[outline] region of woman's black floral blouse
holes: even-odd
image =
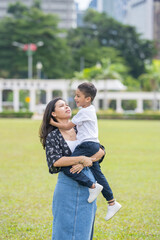
[[[63,137],[58,128],[56,128],[56,129],[52,131],[47,135],[46,142],[46,154],[47,162],[49,169],[50,174],[57,173],[62,169],[59,167],[54,167],[53,164],[59,159],[64,156],[69,156],[71,155],[71,151],[69,147]]]
[[[63,137],[58,128],[56,128],[56,129],[52,131],[47,135],[46,142],[46,157],[49,170],[50,174],[57,173],[62,169],[59,167],[54,167],[53,164],[59,159],[64,156],[69,156],[72,154],[70,149]],[[104,157],[104,155],[100,161],[99,159],[99,162],[103,162],[102,161]],[[101,144],[101,148],[104,149],[104,148]],[[75,130],[76,132],[76,129]]]

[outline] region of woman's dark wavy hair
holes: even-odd
[[[43,118],[39,131],[40,142],[41,142],[44,149],[45,149],[46,143],[46,138],[49,133],[53,130],[57,128],[51,125],[50,124],[50,120],[51,116],[57,123],[57,120],[50,114],[55,111],[55,105],[57,101],[62,100],[64,100],[60,97],[58,97],[50,101],[47,105],[44,113]]]

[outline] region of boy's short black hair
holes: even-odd
[[[96,95],[97,91],[96,87],[94,86],[95,85],[89,82],[85,82],[81,84],[78,86],[78,88],[85,96],[86,97],[91,97],[91,102],[93,101]]]

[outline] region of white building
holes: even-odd
[[[130,0],[126,6],[126,15],[124,16],[123,23],[135,26],[137,31],[142,34],[143,38],[153,40],[154,38],[154,30],[153,32],[154,26],[154,0]]]
[[[159,52],[157,57],[160,58],[160,0],[130,0],[127,5],[126,8],[126,15],[123,21],[125,24],[129,24],[130,25],[135,26],[137,31],[142,34],[142,38],[152,40],[154,40],[159,50],[158,52]]]
[[[76,13],[75,4],[74,0],[41,0],[41,6],[42,10],[46,13],[51,13],[56,14],[59,16],[60,20],[59,27],[67,29],[76,27]],[[7,11],[8,5],[17,2],[17,0],[0,0],[0,18],[2,18],[7,15]],[[23,3],[24,4],[29,7],[29,6],[33,5],[34,0],[18,0],[18,1]]]
[[[68,101],[70,101],[71,93],[75,91],[77,87],[81,82],[82,81],[75,81],[71,82],[70,80],[60,79],[44,80],[36,79],[38,80],[18,79],[0,79],[0,112],[3,111],[3,107],[8,106],[13,107],[14,111],[19,111],[20,107],[20,91],[26,91],[28,92],[28,96],[30,100],[29,103],[29,110],[33,112],[40,112],[40,109],[43,110],[48,102],[54,97],[57,96],[54,94],[58,93],[58,96],[61,96]],[[124,91],[126,90],[126,86],[125,86],[118,80],[100,80],[98,81],[93,81],[98,91],[95,103],[97,110],[99,107],[99,99],[98,94],[105,90],[108,91]],[[9,91],[13,93],[13,100],[12,102],[8,102],[4,100],[4,93],[5,91]],[[44,101],[40,103],[36,103],[37,96],[42,90],[45,94]],[[104,94],[106,98],[106,94],[105,92],[101,97],[102,100],[104,98]],[[105,101],[107,102],[107,98]]]
[[[114,14],[114,1],[110,0],[91,0],[90,5],[89,3],[89,8],[92,8],[99,12],[106,12],[109,16],[113,16]]]
[[[106,12],[108,15],[125,24],[135,26],[138,32],[141,33],[143,38],[151,40],[159,40],[160,38],[160,0],[92,0],[90,4],[90,7],[94,7],[97,11],[102,12]]]
[[[115,4],[114,6],[115,10],[114,10],[116,13],[115,18],[125,24],[135,26],[137,31],[142,34],[142,37],[146,39],[153,40],[160,40],[160,0],[118,0],[116,1],[114,0]]]
[[[159,48],[159,53],[157,57],[160,58],[160,0],[92,0],[90,5],[98,11],[101,12],[105,12],[110,16],[123,23],[127,25],[130,25],[136,27],[137,32],[140,33],[142,38],[145,39],[151,40],[155,40],[158,48]]]
[[[126,8],[127,2],[130,0],[92,0],[89,5],[89,8],[92,8],[98,11],[99,12],[106,12],[108,16],[112,17],[119,21],[123,21],[124,16],[126,13]]]
[[[27,91],[29,100],[29,110],[32,112],[42,113],[44,110],[48,102],[54,98],[52,97],[60,96],[69,102],[70,106],[74,100],[72,95],[81,81],[73,81],[62,79],[43,80],[39,79],[34,80],[22,79],[0,79],[0,112],[2,112],[5,107],[11,107],[15,112],[19,111],[21,107],[20,96],[20,91]],[[156,106],[160,106],[160,92],[129,92],[125,91],[126,87],[118,80],[100,80],[96,81],[92,80],[97,89],[97,94],[95,99],[94,104],[97,110],[103,105],[105,109],[107,109],[111,100],[114,100],[116,103],[116,112],[120,113],[124,111],[122,105],[122,101],[127,100],[137,100],[137,105],[134,111],[138,113],[142,113],[144,108],[144,101],[151,101],[155,102]],[[13,93],[13,99],[10,103],[4,99],[4,93],[8,91]],[[43,90],[44,96],[43,102],[40,99],[40,95]],[[36,101],[38,96],[38,102]]]

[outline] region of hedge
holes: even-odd
[[[111,114],[104,114],[100,113],[102,114],[97,113],[97,118],[100,119],[128,119],[135,120],[133,119],[138,120],[160,120],[160,114],[147,114],[143,113],[129,114],[124,114],[126,113],[122,114],[115,113]]]
[[[8,111],[3,111],[5,112],[0,112],[0,118],[31,118],[33,114],[33,112],[25,111],[27,112],[20,112],[22,111],[18,112]]]
[[[129,119],[134,120],[134,119],[137,120],[160,120],[160,112],[147,111],[143,113],[126,112],[122,113],[117,113],[114,111],[110,109],[108,110],[99,110],[97,113],[97,118],[100,119],[126,119],[131,120]],[[77,112],[77,110],[73,110],[73,114],[74,116]]]
[[[131,120],[129,119],[141,120],[160,120],[160,112],[153,112],[135,113],[117,113],[111,110],[101,110],[97,112],[97,118],[100,119],[126,119]],[[33,112],[28,112],[30,111],[25,112],[21,112],[5,111],[0,113],[0,118],[30,118],[33,116]],[[78,110],[76,109],[77,110],[73,110],[73,117],[77,112]]]

